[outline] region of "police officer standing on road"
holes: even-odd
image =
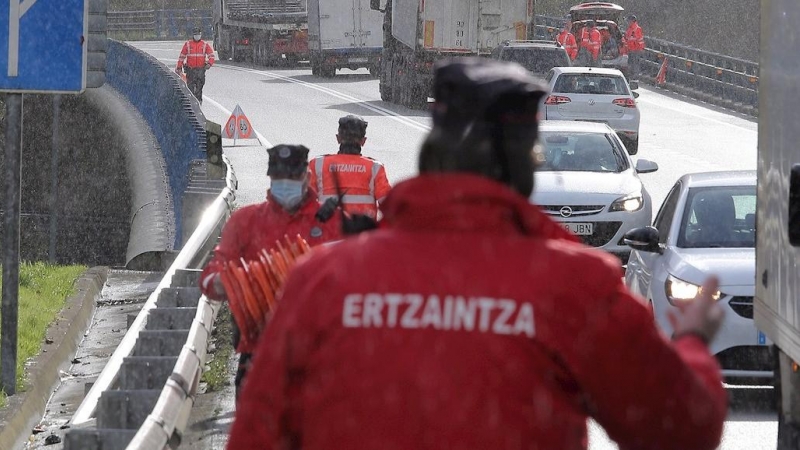
[[[578,56],[579,62],[577,65],[593,67],[600,67],[600,55],[602,43],[602,37],[600,31],[597,29],[595,20],[588,20],[585,24],[581,31],[580,35],[579,52]]]
[[[221,239],[214,251],[214,255],[201,274],[201,290],[208,298],[225,301],[226,297],[220,275],[226,262],[243,258],[247,261],[257,259],[259,250],[275,248],[276,241],[283,241],[285,234],[292,238],[299,234],[312,246],[342,238],[342,227],[341,216],[332,209],[322,208],[317,199],[316,191],[308,182],[308,149],[300,145],[278,145],[268,150],[269,158],[267,174],[271,181],[265,202],[245,206],[234,211],[222,230]],[[253,349],[237,338],[238,330],[234,332],[234,344],[240,355],[240,362],[235,381],[237,398]]]
[[[623,449],[713,450],[720,440],[727,407],[719,366],[707,347],[722,322],[723,310],[712,298],[718,284],[712,279],[703,286],[702,293],[672,316],[675,334],[671,341],[662,335],[643,301],[631,295],[623,284],[618,258],[582,244],[528,201],[534,186],[534,171],[543,156],[535,150],[538,104],[547,91],[518,64],[465,57],[440,63],[435,69],[433,127],[420,152],[419,176],[396,185],[381,206],[384,217],[379,229],[316,251],[290,273],[280,305],[257,351],[252,374],[254,382],[247,384],[230,434],[229,448],[386,449],[578,449],[587,447],[586,418],[593,417]]]
[[[624,36],[625,45],[628,53],[628,63],[630,74],[629,76],[631,81],[638,81],[640,70],[640,60],[645,49],[645,44],[643,32],[635,15],[629,15],[627,19],[628,21],[628,27]]]
[[[185,42],[180,54],[175,71],[177,74],[183,69],[186,74],[188,88],[202,105],[202,93],[205,80],[205,72],[215,63],[214,52],[212,45],[202,40],[202,32],[200,27],[194,27],[192,39]]]
[[[565,23],[564,27],[557,37],[557,42],[564,48],[568,55],[571,61],[574,61],[576,59],[578,52],[578,48],[575,37],[571,32],[572,24],[569,18]]]
[[[367,122],[359,116],[349,115],[339,119],[339,125],[336,137],[340,146],[338,154],[330,154],[314,158],[310,165],[311,179],[316,185],[320,201],[323,202],[342,193],[342,203],[344,210],[352,214],[364,215],[376,220],[378,212],[378,205],[388,193],[391,188],[383,164],[373,159],[362,155],[362,148],[366,142]]]

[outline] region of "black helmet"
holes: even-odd
[[[532,192],[534,163],[531,152],[538,133],[538,121],[537,114],[540,100],[547,92],[547,87],[518,64],[480,58],[468,57],[442,61],[435,66],[433,91],[435,100],[432,111],[433,127],[420,152],[419,163],[420,172],[466,172],[480,174],[511,186],[527,197]]]
[[[627,17],[628,21],[637,21],[637,17],[633,14],[632,14]]]
[[[348,115],[339,119],[339,124],[338,133],[342,142],[353,143],[360,143],[362,139],[366,136],[366,131],[368,124],[363,118],[353,115]]]

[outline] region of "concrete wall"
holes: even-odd
[[[626,11],[637,15],[641,25],[647,35],[695,47],[701,49],[758,62],[759,45],[760,0],[617,0],[616,3],[624,7]],[[581,2],[560,0],[536,0],[536,14],[562,16],[567,15],[569,8]]]

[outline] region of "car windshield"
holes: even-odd
[[[628,161],[622,154],[620,149],[609,135],[601,133],[579,132],[540,132],[540,140],[544,147],[544,161],[542,166],[536,170],[545,171],[613,172],[618,173],[628,169]]]
[[[753,248],[755,244],[755,230],[756,190],[755,186],[737,187],[694,188],[689,190],[687,201],[682,220],[678,242],[678,247],[685,248]]]
[[[503,52],[503,59],[518,63],[530,71],[537,74],[544,74],[554,67],[569,66],[568,58],[565,52],[561,49],[520,48],[506,48]]]
[[[553,89],[554,93],[577,94],[625,95],[630,95],[623,77],[614,75],[588,74],[561,74],[558,78]]]

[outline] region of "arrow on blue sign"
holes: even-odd
[[[82,92],[85,88],[87,53],[85,38],[88,34],[88,15],[87,0],[10,0],[7,15],[0,13],[0,91],[53,93],[60,92]]]

